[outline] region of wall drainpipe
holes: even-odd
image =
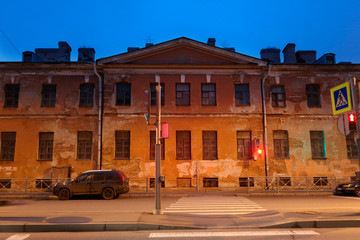
[[[97,164],[97,168],[99,171],[102,167],[102,152],[101,154],[102,146],[102,113],[103,109],[102,102],[102,79],[100,75],[98,74],[96,66],[96,62],[93,63],[94,71],[95,75],[98,77],[99,81],[99,92],[98,113],[98,143]]]
[[[263,124],[263,137],[265,152],[265,173],[266,179],[269,175],[269,170],[268,153],[268,149],[267,130],[267,117],[266,106],[265,95],[265,91],[264,84],[265,86],[265,81],[269,76],[271,72],[271,69],[272,65],[268,64],[268,70],[267,74],[263,77],[261,86],[262,98],[262,106]],[[266,182],[267,184],[267,179]]]

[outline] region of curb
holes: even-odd
[[[30,224],[12,224],[0,225],[0,232],[83,232],[106,231],[135,231],[158,230],[180,230],[203,229],[205,228],[194,227],[178,226],[162,225],[156,224],[134,223],[115,224],[115,223],[104,224],[98,223],[92,224]]]
[[[268,229],[289,228],[345,228],[360,227],[360,220],[316,220],[312,221],[297,221],[278,224],[260,227],[262,229]]]

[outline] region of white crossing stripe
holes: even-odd
[[[148,238],[167,238],[194,237],[240,237],[247,236],[245,237],[260,236],[300,236],[321,235],[317,232],[312,230],[289,230],[291,231],[285,230],[283,231],[279,230],[263,231],[260,230],[256,231],[250,231],[228,232],[174,232],[162,233],[164,232],[158,233],[151,233]]]
[[[266,210],[254,202],[244,197],[220,196],[203,196],[201,197],[184,197],[180,198],[177,202],[173,203],[167,208],[164,209],[163,213],[180,213],[196,215],[234,215],[247,214],[255,212],[267,211]]]
[[[29,235],[31,234],[15,234],[17,235],[13,235],[7,238],[6,240],[23,240],[31,236]]]

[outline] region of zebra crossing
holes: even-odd
[[[166,214],[178,214],[205,215],[234,215],[247,214],[257,212],[268,211],[254,202],[250,200],[245,197],[225,196],[202,196],[200,197],[183,197],[174,203],[172,203],[169,207],[165,208],[163,212]]]

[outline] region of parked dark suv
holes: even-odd
[[[58,196],[59,200],[67,200],[76,195],[101,195],[105,199],[110,199],[117,198],[121,193],[125,193],[129,192],[129,183],[127,178],[123,172],[115,170],[91,170],[85,172],[81,174],[73,180],[65,183],[56,183],[53,189],[53,194]]]

